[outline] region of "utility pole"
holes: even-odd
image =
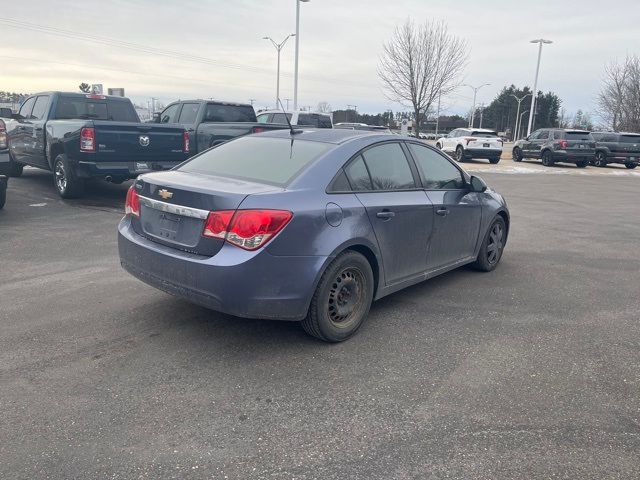
[[[529,120],[527,132],[527,136],[530,135],[532,128],[535,109],[535,103],[537,95],[537,85],[540,65],[542,49],[543,44],[549,44],[553,43],[553,41],[540,38],[541,39],[531,40],[530,43],[538,43],[539,45],[538,56],[534,84],[532,92],[532,96],[531,105],[529,113]]]
[[[357,117],[357,107],[356,105],[352,105],[348,104],[347,106],[346,117],[347,123],[348,121],[348,113],[351,107],[353,107],[353,109],[356,115],[356,118],[354,118],[354,124]]]
[[[289,103],[291,99],[287,98],[284,98],[286,99],[282,99],[286,101],[286,110],[289,110]]]
[[[480,119],[479,128],[482,128],[483,117],[484,109],[484,103],[481,103],[480,108]]]
[[[253,105],[256,100],[257,99],[251,98],[249,100],[252,107]]]
[[[311,0],[296,0],[296,15],[295,48],[295,55],[294,78],[294,110],[298,111],[297,110],[298,106],[298,75],[299,53],[299,39],[300,7],[300,2],[308,2]]]

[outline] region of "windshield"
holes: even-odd
[[[125,122],[139,122],[139,119],[132,105],[127,101],[116,100],[110,101],[108,99],[100,100],[78,97],[70,97],[60,96],[57,101],[55,116],[56,119],[90,119]]]
[[[292,141],[288,138],[248,137],[243,137],[226,143],[205,152],[178,168],[180,171],[200,173],[235,178],[262,183],[284,186],[291,182],[295,176],[309,164],[331,148],[331,144],[311,141],[297,140]]]

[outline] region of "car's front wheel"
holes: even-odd
[[[53,167],[53,174],[54,185],[58,193],[61,197],[66,199],[71,198],[76,198],[80,196],[84,193],[84,179],[78,178],[73,168],[69,163],[64,155],[61,154],[56,157]]]
[[[515,147],[512,152],[512,157],[513,161],[517,162],[521,162],[523,159],[523,154],[522,150],[518,147]]]
[[[491,164],[495,164],[499,163],[500,159],[500,157],[493,157],[495,158],[490,158],[489,161]]]
[[[471,266],[478,270],[488,272],[494,270],[501,258],[503,251],[506,238],[506,225],[504,220],[501,216],[497,216],[492,223],[486,234],[475,262]]]
[[[302,322],[302,326],[307,333],[324,341],[331,342],[339,342],[347,339],[354,334],[361,325],[368,314],[373,299],[374,289],[374,278],[370,264],[364,256],[354,251],[348,251],[337,256],[324,272],[313,296],[307,316]]]
[[[585,168],[589,165],[589,161],[587,160],[584,160],[576,162],[576,166],[579,168]]]
[[[465,161],[465,157],[464,150],[462,146],[458,146],[456,149],[455,156],[456,160],[461,163]]]

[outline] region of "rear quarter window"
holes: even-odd
[[[293,180],[303,169],[330,149],[332,145],[327,143],[299,140],[291,141],[286,138],[252,137],[247,136],[227,142],[194,157],[177,169],[181,171],[199,173],[238,179],[281,186],[285,186]]]
[[[567,140],[586,140],[584,141],[594,140],[593,136],[588,132],[565,132],[565,137],[563,137]]]

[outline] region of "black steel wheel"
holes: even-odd
[[[585,168],[589,165],[589,161],[587,160],[583,160],[576,162],[576,166],[579,168]]]
[[[20,177],[23,172],[24,164],[18,163],[11,152],[10,149],[8,154],[9,158],[9,167],[8,176],[13,177]]]
[[[356,251],[346,251],[337,257],[326,269],[317,287],[311,302],[307,316],[302,322],[303,329],[311,335],[328,342],[337,342],[345,340],[354,334],[367,316],[374,295],[374,279],[371,267],[367,259]]]

